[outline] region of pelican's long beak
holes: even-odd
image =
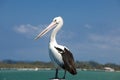
[[[39,33],[35,39],[36,40],[43,36],[44,35],[49,31],[56,26],[56,22],[52,22],[51,24],[40,33]]]

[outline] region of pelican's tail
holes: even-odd
[[[74,68],[70,68],[72,69],[68,69],[68,73],[69,71],[72,75],[76,75],[77,73],[76,69]]]

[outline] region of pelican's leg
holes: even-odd
[[[66,70],[65,69],[63,79],[65,79],[66,74]]]
[[[56,68],[55,79],[58,79],[58,68]]]

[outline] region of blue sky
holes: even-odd
[[[1,0],[0,3],[0,60],[9,59],[15,60],[19,60],[36,61],[36,60],[43,61],[50,61],[49,55],[48,52],[48,46],[50,33],[40,39],[36,41],[34,39],[38,33],[44,29],[51,22],[54,17],[59,16],[63,17],[64,21],[64,24],[60,32],[58,33],[57,38],[58,43],[66,46],[70,49],[73,54],[75,58],[75,60],[86,61],[92,60],[95,61],[102,63],[106,63],[110,62],[120,64],[120,1],[118,0]]]

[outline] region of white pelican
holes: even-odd
[[[52,33],[50,38],[49,49],[49,55],[51,59],[54,63],[56,66],[56,72],[54,80],[55,79],[59,79],[58,76],[58,67],[60,67],[65,70],[64,75],[62,79],[65,79],[66,74],[66,70],[67,71],[73,75],[77,74],[75,66],[74,59],[72,54],[67,47],[60,45],[56,42],[56,35],[57,33],[61,28],[63,24],[63,20],[62,17],[57,17],[53,19],[52,23],[39,34],[35,39],[37,39],[41,37],[45,34],[50,30],[53,28],[55,28]]]

